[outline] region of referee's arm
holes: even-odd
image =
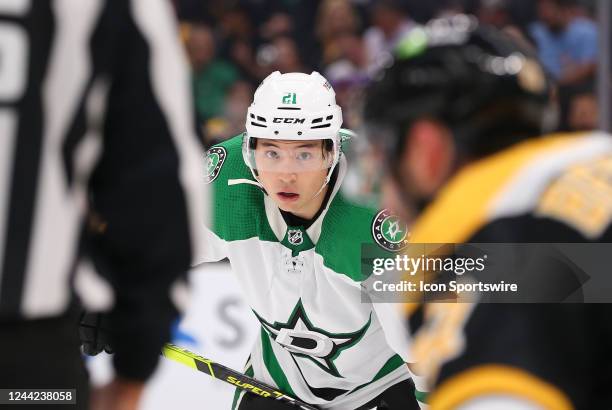
[[[108,223],[103,235],[95,235],[90,244],[92,254],[115,291],[115,303],[110,316],[115,369],[118,375],[132,380],[144,380],[154,371],[162,344],[169,339],[169,326],[177,313],[170,296],[171,285],[188,270],[198,241],[198,228],[205,209],[199,170],[201,149],[191,128],[192,124],[188,73],[168,2],[158,1],[131,1],[131,8],[120,32],[116,58],[108,90],[108,101],[105,117],[102,155],[90,181],[94,210]]]

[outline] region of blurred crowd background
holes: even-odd
[[[472,13],[483,22],[502,28],[512,35],[531,45],[558,86],[556,93],[557,109],[551,111],[550,123],[555,125],[551,131],[583,131],[601,128],[601,116],[610,117],[612,113],[601,111],[598,96],[602,76],[597,67],[600,52],[601,28],[597,20],[598,9],[604,3],[594,0],[261,0],[173,0],[181,23],[181,34],[188,53],[192,70],[198,132],[208,146],[244,131],[245,114],[258,83],[274,70],[309,72],[316,69],[328,79],[336,91],[338,103],[343,109],[344,127],[359,130],[361,103],[364,88],[380,68],[388,62],[395,44],[416,24],[423,23],[432,18],[460,13]],[[348,188],[367,201],[368,194],[375,190],[369,168],[377,162],[357,156],[357,171],[354,175],[354,184],[347,180]],[[609,73],[605,87],[610,88]]]

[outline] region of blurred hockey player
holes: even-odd
[[[373,142],[384,145],[388,155],[390,192],[397,207],[416,210],[418,216],[411,230],[411,243],[512,242],[610,242],[612,238],[612,137],[602,132],[542,135],[542,125],[546,122],[551,85],[535,55],[495,28],[483,26],[467,15],[442,20],[436,20],[408,35],[397,48],[395,61],[367,92],[365,115]],[[415,371],[429,378],[432,387],[429,403],[432,409],[590,409],[610,407],[612,396],[608,384],[612,368],[607,350],[612,344],[611,313],[610,304],[487,304],[447,303],[407,306],[411,328],[417,332],[412,351],[418,359]]]
[[[247,113],[246,132],[210,149],[207,156],[207,179],[212,185],[215,204],[214,225],[208,235],[201,261],[217,261],[227,257],[240,281],[247,300],[261,325],[261,334],[246,365],[246,373],[308,403],[328,409],[403,409],[418,408],[408,367],[398,352],[405,353],[401,348],[392,349],[381,324],[385,320],[377,312],[378,306],[361,301],[361,283],[367,276],[362,273],[360,258],[361,243],[373,243],[371,228],[375,213],[347,202],[338,191],[348,168],[341,149],[342,140],[347,131],[341,129],[342,113],[330,84],[317,71],[310,74],[274,72],[262,82]],[[236,391],[233,409],[271,409],[284,406],[275,401]]]

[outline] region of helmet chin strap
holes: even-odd
[[[325,182],[323,184],[319,190],[317,192],[310,200],[314,199],[315,198],[321,194],[326,186],[327,186],[329,182],[329,178],[326,178]]]
[[[324,189],[329,183],[331,179],[331,177],[336,166],[337,162],[336,163],[336,164],[330,168],[324,182],[320,188],[317,192],[311,199],[313,199],[320,195]]]

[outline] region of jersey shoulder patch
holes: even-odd
[[[374,217],[371,224],[372,236],[375,242],[384,250],[394,252],[398,252],[405,248],[409,242],[409,235],[410,235],[407,224],[401,220],[399,216],[395,215],[386,209],[382,209]]]
[[[210,148],[205,155],[205,179],[206,183],[211,183],[216,181],[220,177],[219,182],[225,179],[225,186],[227,179],[248,177],[252,177],[248,168],[244,163],[242,156],[242,133],[229,139]]]
[[[214,181],[218,176],[224,163],[227,156],[227,150],[222,146],[217,146],[209,149],[206,154],[205,175],[205,179],[206,183],[210,183]]]
[[[612,154],[593,161],[571,167],[551,184],[542,196],[534,212],[538,216],[543,216],[558,220],[571,226],[580,232],[586,237],[594,240],[600,237],[612,223]]]

